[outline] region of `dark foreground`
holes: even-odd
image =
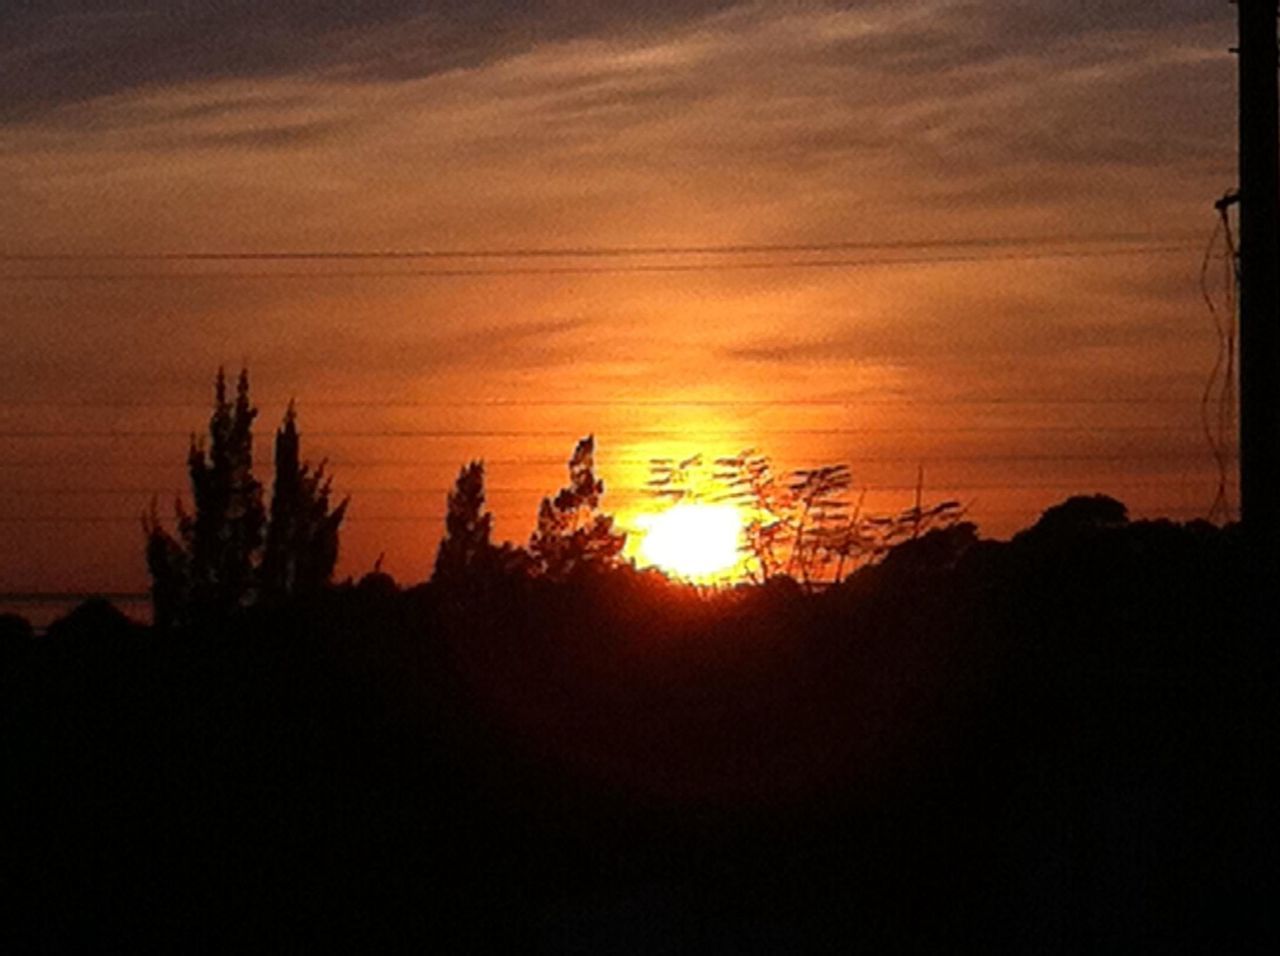
[[[1263,783],[1274,761],[1276,576],[1229,531],[1151,523],[1104,527],[1044,522],[1011,543],[976,542],[960,528],[928,536],[830,592],[806,597],[784,582],[708,598],[624,571],[559,584],[495,579],[401,591],[383,577],[335,590],[314,606],[255,611],[225,625],[171,634],[133,626],[103,605],[87,605],[37,640],[10,619],[0,644],[0,777],[3,781],[2,952],[419,949],[429,952],[677,953],[802,952],[1239,953],[1270,950],[1275,941],[1274,805]]]

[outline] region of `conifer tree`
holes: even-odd
[[[224,370],[219,369],[215,385],[215,408],[210,420],[208,445],[193,436],[188,453],[188,467],[194,502],[194,515],[180,512],[177,532],[190,558],[191,600],[196,611],[217,617],[253,600],[257,557],[262,544],[266,517],[262,499],[262,487],[252,474],[252,424],[258,412],[250,403],[248,372],[242,369],[238,379],[234,403],[228,400]]]
[[[225,373],[219,368],[207,443],[192,436],[187,461],[194,502],[192,513],[176,502],[177,534],[172,536],[159,522],[154,503],[142,522],[147,539],[146,558],[151,577],[154,618],[159,625],[177,625],[199,620],[219,619],[266,596],[276,600],[315,592],[330,580],[338,553],[338,532],[348,501],[330,507],[331,484],[322,464],[314,469],[300,462],[296,414],[291,404],[276,438],[276,478],[268,524],[261,485],[253,475],[252,424],[258,413],[250,402],[247,370],[239,374],[234,401],[228,399]]]
[[[448,493],[445,535],[439,545],[432,579],[443,582],[453,582],[483,569],[488,562],[491,550],[492,515],[485,510],[484,466],[482,461],[473,461],[460,469],[454,488]]]
[[[295,406],[291,401],[275,440],[275,476],[260,577],[263,596],[275,599],[284,599],[317,592],[330,582],[338,554],[338,531],[350,501],[346,498],[335,507],[330,506],[332,478],[325,474],[325,461],[314,468],[300,459],[300,443]]]
[[[147,540],[145,556],[151,580],[151,594],[154,622],[160,626],[174,626],[187,622],[190,604],[191,572],[188,554],[177,540],[164,529],[158,516],[154,498],[148,513],[143,516],[143,529]]]
[[[531,538],[530,551],[538,569],[546,576],[555,579],[563,579],[583,568],[607,568],[617,564],[626,540],[625,533],[614,532],[613,517],[597,512],[604,489],[603,481],[594,476],[594,437],[590,435],[578,442],[569,463],[569,483],[554,499],[544,498],[540,505],[537,527]]]

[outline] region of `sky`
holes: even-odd
[[[484,458],[499,538],[526,540],[541,496],[559,488],[576,437],[595,433],[607,506],[626,523],[651,506],[640,493],[649,456],[761,450],[783,468],[847,462],[874,508],[906,507],[923,466],[926,498],[961,497],[985,534],[1004,537],[1071,492],[1110,492],[1141,516],[1207,514],[1218,482],[1200,404],[1220,343],[1201,290],[1202,258],[1216,222],[1212,202],[1235,184],[1234,8],[1217,0],[1111,3],[1094,0],[898,0],[894,2],[374,2],[300,3],[20,0],[0,7],[0,309],[5,331],[0,396],[0,592],[145,590],[140,512],[184,495],[187,436],[206,427],[215,369],[249,367],[258,408],[260,476],[269,481],[269,433],[296,397],[306,457],[329,460],[337,491],[353,498],[338,572],[360,576],[377,561],[405,583],[430,573],[447,489],[462,462]],[[1209,297],[1223,307],[1222,262],[1210,262]]]

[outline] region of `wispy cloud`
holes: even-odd
[[[389,1],[345,8],[289,4],[258,14],[136,4],[134,16],[86,25],[83,4],[54,4],[3,35],[5,70],[55,48],[81,56],[85,75],[33,68],[0,148],[0,171],[9,185],[5,246],[65,250],[493,247],[863,240],[1115,232],[1181,233],[1207,223],[1206,202],[1232,180],[1230,11],[1197,3],[1128,4],[1023,2],[713,3],[647,5],[636,15],[580,3],[423,5]],[[946,270],[723,273],[384,285],[329,283],[320,308],[326,321],[347,309],[373,318],[343,333],[346,353],[400,369],[472,359],[486,374],[571,360],[573,352],[538,341],[519,348],[467,341],[455,349],[411,334],[423,309],[450,328],[479,319],[494,327],[561,320],[573,304],[610,360],[675,380],[695,359],[664,344],[676,341],[746,366],[779,355],[805,363],[833,351],[850,361],[957,368],[1000,353],[1024,354],[1042,367],[1092,349],[1178,349],[1175,325],[1204,332],[1183,314],[1182,280],[1165,259],[1154,274],[1103,262],[1088,270],[1000,265],[1003,286],[984,296],[976,292],[995,272]],[[297,348],[298,285],[251,289],[202,284],[222,315],[278,315],[256,333],[255,348]],[[1124,300],[1143,331],[1122,332],[1096,322],[1127,280],[1147,290]],[[154,66],[133,68],[128,43],[155,45]],[[1022,316],[1044,313],[1053,321],[1019,325]],[[190,55],[198,33],[211,51]],[[1009,273],[1026,277],[1015,295]],[[140,285],[130,296],[160,296]]]
[[[648,3],[636,7],[565,0],[362,0],[347,2],[284,0],[269,4],[240,0],[212,3],[201,0],[136,0],[126,9],[105,11],[87,0],[43,0],[39,3],[9,5],[0,14],[0,83],[6,91],[0,117],[27,119],[57,107],[114,94],[155,90],[197,82],[340,74],[380,79],[417,78],[463,67],[474,67],[542,44],[574,37],[648,33],[733,5],[729,0],[686,0]]]

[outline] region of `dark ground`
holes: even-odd
[[[786,581],[707,597],[628,571],[558,583],[498,578],[404,591],[376,576],[306,606],[252,611],[216,627],[167,632],[132,625],[104,604],[87,604],[37,639],[12,618],[0,624],[0,777],[3,781],[3,952],[222,952],[247,949],[372,951],[411,944],[430,952],[682,953],[794,952],[1239,953],[1274,950],[1276,871],[1272,791],[1277,573],[1230,530],[1156,523],[1097,525],[1047,517],[1010,543],[978,542],[960,528],[926,537],[827,593],[807,597]]]

